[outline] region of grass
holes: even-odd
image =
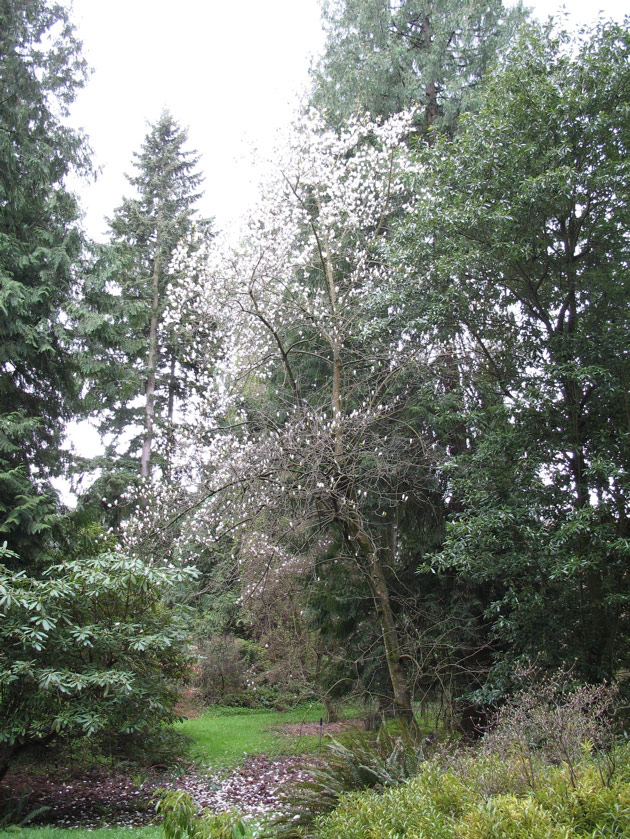
[[[239,763],[244,756],[263,753],[270,755],[294,754],[312,751],[317,747],[319,737],[306,735],[289,736],[280,732],[277,728],[288,723],[318,722],[323,715],[323,709],[319,704],[284,712],[223,708],[213,708],[198,718],[188,719],[177,725],[176,729],[191,739],[191,755],[197,760],[213,768],[230,768]]]
[[[0,829],[0,835],[5,839],[70,839],[120,839],[164,839],[161,827],[153,826],[134,828],[112,828],[86,829],[77,828],[69,829],[45,826],[41,827],[27,827],[21,828],[11,827],[4,830]]]
[[[270,756],[307,753],[317,750],[320,737],[304,734],[293,736],[282,733],[279,728],[288,723],[317,723],[324,715],[323,705],[317,704],[300,707],[284,712],[262,709],[252,709],[217,706],[210,708],[199,717],[185,720],[175,726],[175,730],[180,732],[191,740],[190,753],[194,760],[213,769],[229,769],[240,763],[245,756],[264,753]],[[342,720],[361,716],[362,708],[349,703],[340,709]],[[418,716],[420,728],[430,734],[434,729],[434,717],[425,719]],[[393,734],[397,731],[394,721],[388,721]],[[342,733],[336,739],[345,740]]]

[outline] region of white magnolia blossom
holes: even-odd
[[[373,514],[388,517],[392,505],[407,499],[410,487],[398,476],[411,471],[420,450],[418,439],[382,431],[400,408],[406,392],[402,387],[393,398],[385,385],[389,378],[419,355],[412,328],[398,334],[383,328],[393,276],[381,245],[391,216],[407,211],[406,175],[413,169],[406,140],[413,131],[413,112],[398,114],[383,124],[357,119],[340,134],[328,129],[313,111],[299,121],[277,157],[274,175],[263,189],[237,247],[221,236],[197,249],[184,244],[174,257],[165,326],[173,333],[199,334],[200,342],[188,341],[204,385],[179,425],[182,486],[156,489],[152,514],[144,509],[133,538],[159,531],[158,519],[169,509],[190,505],[188,523],[175,546],[183,561],[195,560],[194,552],[231,537],[252,565],[299,570],[305,551],[321,551],[326,525],[340,511],[383,503]],[[323,371],[314,384],[294,372],[308,359]],[[259,583],[255,577],[245,587],[250,594]],[[343,396],[330,399],[335,387]]]
[[[304,327],[302,336],[297,330],[295,340],[317,331],[325,342],[348,340],[366,328],[370,308],[388,285],[388,266],[379,259],[379,243],[393,208],[403,212],[406,198],[405,177],[413,166],[404,140],[413,130],[413,113],[400,113],[383,124],[356,120],[341,135],[326,128],[314,111],[299,121],[278,157],[275,174],[264,187],[258,204],[250,214],[242,244],[236,247],[223,238],[189,256],[190,249],[184,246],[175,256],[173,270],[190,278],[170,290],[166,321],[173,324],[195,321],[214,325],[216,340],[199,349],[200,358],[206,353],[206,369],[212,370],[203,416],[218,416],[237,408],[244,381],[255,372],[257,380],[269,379],[277,368],[279,348],[274,336]],[[338,270],[331,285],[325,275],[324,261],[328,258]]]

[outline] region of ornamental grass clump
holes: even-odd
[[[372,733],[357,732],[347,737],[344,744],[332,738],[325,748],[323,759],[313,761],[306,767],[309,778],[288,791],[284,797],[283,811],[274,822],[277,835],[283,839],[311,835],[310,830],[316,818],[332,811],[345,793],[370,789],[381,791],[398,785],[416,774],[425,758],[422,748],[409,745],[402,738],[393,736],[382,726],[376,738]]]

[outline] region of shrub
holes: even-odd
[[[422,767],[417,777],[380,795],[375,791],[343,795],[336,810],[300,830],[296,828],[295,835],[320,839],[478,839],[599,839],[630,836],[630,783],[622,776],[612,778],[609,786],[603,786],[597,765],[587,758],[575,770],[574,780],[566,766],[542,766],[539,789],[522,793],[509,789],[514,777],[510,769],[499,784],[504,790],[500,793],[480,799],[478,785],[480,775],[488,774],[488,764],[494,764],[490,773],[498,780],[504,760],[496,755],[479,759],[471,757],[458,769],[443,769],[434,759]],[[623,760],[630,758],[630,749],[625,746]]]
[[[250,689],[248,672],[251,665],[260,655],[261,650],[251,642],[228,635],[212,635],[196,643],[200,654],[199,673],[199,686],[206,700],[214,704],[232,705],[253,705],[254,698]]]
[[[380,839],[411,837],[415,839],[454,839],[459,835],[454,831],[459,818],[466,808],[471,806],[471,796],[466,787],[451,773],[441,773],[435,765],[431,765],[419,776],[396,788],[390,789],[379,795],[376,791],[344,796],[336,810],[316,823],[314,832],[302,835],[314,835],[321,839]]]
[[[212,634],[207,637],[198,639],[196,645],[199,653],[198,684],[208,703],[246,707],[272,707],[278,710],[285,710],[315,698],[314,691],[301,669],[292,672],[286,646],[279,645],[274,649],[268,649],[254,641],[229,635]],[[277,643],[277,636],[270,636]]]
[[[351,791],[373,788],[380,790],[395,786],[416,774],[424,756],[422,750],[406,744],[403,739],[392,736],[382,725],[377,737],[373,733],[357,732],[348,736],[343,744],[333,739],[326,745],[324,758],[307,766],[309,780],[302,782],[285,794],[283,814],[275,821],[278,835],[285,839],[304,834],[304,830],[319,816],[329,812],[336,807],[342,795]]]
[[[19,796],[15,797],[10,796],[0,801],[0,832],[8,831],[10,829],[14,831],[19,827],[23,827],[30,824],[33,820],[47,812],[50,808],[47,806],[42,806],[34,808],[29,804],[30,798],[29,793],[23,793]]]
[[[490,837],[505,837],[505,839],[567,839],[566,826],[555,823],[551,814],[529,797],[521,798],[514,795],[500,795],[492,798],[488,801],[478,805],[465,814],[457,833],[458,839],[486,839]]]
[[[199,816],[193,800],[190,795],[182,790],[161,791],[156,804],[156,813],[161,819],[162,827],[166,839],[246,839],[252,835],[246,824],[234,812],[215,813],[205,812]]]
[[[599,766],[591,762],[582,765],[577,772],[574,783],[567,771],[555,770],[547,775],[545,783],[540,785],[535,794],[536,800],[550,812],[556,822],[572,824],[577,834],[596,837],[601,836],[630,836],[630,784],[623,774],[615,775],[607,785],[603,785]]]
[[[105,552],[96,558],[68,561],[50,568],[41,579],[0,566],[0,779],[19,752],[56,742],[116,735],[125,739],[148,735],[175,719],[173,683],[183,678],[187,670],[187,635],[181,614],[163,605],[162,594],[191,574],[190,571],[149,565],[141,560]]]
[[[535,788],[541,763],[564,764],[568,767],[572,783],[576,780],[576,768],[586,754],[593,750],[604,760],[613,743],[612,716],[616,694],[615,689],[605,684],[595,685],[572,685],[567,672],[561,671],[542,678],[538,683],[519,692],[497,713],[492,731],[485,735],[483,745],[485,752],[498,754],[506,758],[510,756],[517,758],[529,785]]]

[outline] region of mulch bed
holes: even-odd
[[[148,824],[155,814],[150,802],[158,785],[137,785],[124,775],[105,770],[91,771],[81,776],[75,777],[62,770],[55,774],[40,775],[20,771],[8,773],[0,787],[0,800],[23,818],[32,812],[42,810],[28,823],[56,825],[60,827],[133,826]]]
[[[290,784],[307,777],[300,767],[300,758],[293,756],[272,759],[264,755],[255,755],[229,774],[211,775],[195,770],[176,778],[157,774],[139,785],[126,776],[101,770],[74,777],[63,772],[54,775],[36,775],[24,772],[9,772],[0,786],[0,802],[13,803],[22,817],[35,810],[42,809],[29,824],[91,828],[111,826],[141,826],[151,823],[155,816],[153,800],[157,790],[166,788],[183,789],[190,793],[200,810],[208,808],[215,812],[236,808],[247,816],[254,817],[279,811],[281,807],[280,792]]]
[[[293,756],[271,758],[263,754],[252,756],[232,772],[212,775],[192,768],[177,777],[157,772],[150,774],[144,782],[135,782],[127,775],[104,767],[79,774],[63,768],[45,774],[10,771],[0,785],[0,804],[7,804],[22,817],[36,810],[41,810],[29,823],[66,827],[141,826],[151,823],[155,817],[154,800],[157,789],[170,788],[183,789],[190,793],[200,809],[208,808],[216,812],[237,808],[246,815],[254,817],[281,810],[281,791],[289,785],[306,778],[300,758]],[[303,722],[279,725],[277,730],[288,736],[319,736],[320,723]],[[334,736],[361,726],[358,720],[346,720],[322,725],[322,734]],[[186,716],[193,716],[198,709],[196,696],[188,695],[182,703]]]
[[[296,737],[309,735],[310,736],[319,736],[320,732],[320,723],[305,722],[303,723],[289,723],[278,726],[277,730],[286,735]],[[350,730],[365,729],[361,721],[355,719],[353,720],[345,720],[334,723],[324,723],[321,727],[321,732],[324,736],[329,735],[333,736]]]

